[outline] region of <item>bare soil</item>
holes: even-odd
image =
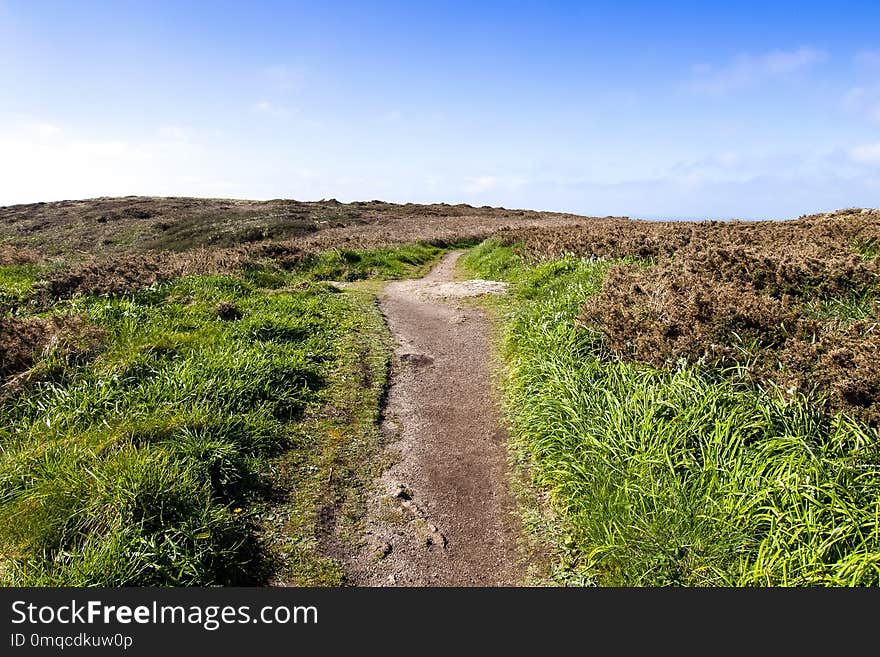
[[[392,466],[384,472],[369,503],[366,540],[346,564],[351,581],[360,586],[481,586],[516,585],[524,579],[525,564],[516,539],[521,532],[508,486],[506,439],[493,396],[490,368],[489,322],[479,308],[457,304],[456,298],[503,291],[503,285],[486,281],[451,282],[458,252],[449,254],[423,279],[388,283],[381,299],[381,308],[398,343],[383,425],[390,438],[388,450]]]

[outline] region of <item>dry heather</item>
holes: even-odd
[[[54,298],[66,298],[76,293],[97,294],[117,294],[136,290],[167,280],[182,276],[236,271],[251,260],[246,250],[222,249],[214,250],[199,249],[185,253],[172,252],[122,255],[113,255],[103,258],[90,258],[67,267],[57,269],[35,287]]]
[[[829,395],[833,407],[880,422],[880,363],[876,330],[880,240],[880,211],[846,210],[781,222],[647,222],[618,217],[597,218],[461,205],[395,205],[376,201],[359,203],[276,201],[260,202],[207,199],[129,198],[0,207],[0,264],[28,264],[51,258],[58,264],[34,290],[56,299],[78,293],[109,294],[129,291],[183,275],[232,272],[266,263],[288,269],[327,249],[362,250],[419,242],[441,245],[496,237],[518,246],[529,259],[555,258],[565,254],[630,260],[611,269],[600,296],[583,309],[578,322],[598,329],[615,355],[664,367],[687,361],[720,365],[745,364],[753,376],[789,392],[818,390]]]
[[[24,319],[12,317],[0,317],[0,376],[6,376],[26,370],[40,355],[51,353],[64,358],[91,355],[99,345],[103,337],[102,331],[92,325],[81,315],[44,318],[35,317]],[[4,389],[14,385],[15,381],[5,383]],[[2,389],[0,393],[0,399],[8,390]]]
[[[858,321],[836,330],[821,333],[814,339],[789,340],[783,349],[764,365],[763,376],[778,383],[787,391],[828,391],[833,409],[847,411],[874,424],[880,423],[880,322],[876,311],[870,319]],[[776,370],[769,368],[776,363]]]
[[[598,299],[583,307],[579,320],[582,324],[594,326],[604,334],[607,344],[618,356],[650,362],[660,366],[672,364],[683,358],[688,360],[735,361],[748,346],[774,349],[783,345],[789,335],[798,330],[799,314],[790,299],[781,300],[745,289],[742,284],[716,281],[663,266],[644,268],[637,265],[621,265],[610,270]]]
[[[276,201],[263,202],[201,199],[131,198],[50,203],[0,208],[0,241],[6,244],[0,258],[22,258],[39,252],[71,263],[55,270],[41,288],[57,299],[77,292],[96,294],[125,292],[183,275],[232,272],[270,259],[274,265],[290,268],[312,254],[329,249],[363,250],[419,242],[439,245],[478,240],[528,226],[561,227],[584,222],[584,218],[571,215],[460,205],[397,205],[376,201],[359,203]]]
[[[36,264],[42,261],[42,258],[36,250],[30,248],[10,245],[6,244],[0,244],[0,266]]]
[[[367,248],[406,236],[411,240],[450,239],[461,233],[480,233],[529,220],[533,223],[572,223],[572,215],[445,204],[424,205],[410,204],[401,205],[375,201],[344,204],[337,201],[301,202],[293,200],[255,201],[220,199],[126,197],[97,199],[0,207],[0,244],[35,247],[45,254],[72,257],[84,254],[131,253],[166,251],[187,251],[201,247],[220,248],[271,241],[281,242],[309,237],[308,244]]]
[[[880,262],[874,253],[880,241],[880,212],[852,210],[776,223],[750,223],[650,224],[612,220],[564,231],[513,230],[507,239],[521,242],[526,255],[543,258],[569,253],[584,256],[648,259],[648,264],[619,264],[610,271],[600,295],[582,308],[579,323],[600,330],[611,350],[619,357],[666,367],[685,361],[722,365],[744,364],[755,379],[776,384],[788,395],[796,392],[828,394],[831,407],[876,423],[880,421],[880,342],[877,335],[878,313],[876,296],[880,288]]]

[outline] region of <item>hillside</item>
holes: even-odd
[[[383,239],[387,242],[446,239],[457,232],[480,234],[526,220],[544,223],[571,222],[572,215],[461,205],[400,205],[377,201],[344,204],[337,201],[301,202],[293,200],[256,201],[221,199],[126,197],[45,203],[0,207],[0,244],[34,248],[46,255],[66,255],[121,253],[140,253],[150,251],[184,251],[202,247],[233,247],[267,241],[287,241],[293,238],[306,244],[324,246],[348,243],[365,248],[380,246]]]
[[[131,197],[0,207],[0,584],[113,585],[432,583],[398,576],[418,572],[426,549],[450,583],[472,581],[484,563],[460,547],[457,526],[474,546],[532,544],[527,566],[530,581],[576,585],[880,585],[880,210],[850,209],[776,222],[652,222],[467,206]],[[440,439],[463,408],[471,420],[455,439],[472,451],[492,435],[491,464],[480,470],[481,452],[459,467]],[[483,278],[504,294],[464,299],[424,296],[441,272],[446,286],[463,277]],[[515,531],[488,512],[515,497],[524,542],[511,535],[479,536],[480,526]],[[389,473],[410,472],[406,486],[383,492]],[[412,534],[404,544],[387,522],[392,511]],[[504,418],[491,411],[497,382]],[[509,449],[514,471],[505,473],[503,449]],[[458,353],[456,335],[467,336],[467,352]],[[393,456],[400,435],[409,451]],[[491,487],[494,507],[479,495]],[[378,526],[388,538],[374,546]],[[485,582],[509,581],[483,572]]]

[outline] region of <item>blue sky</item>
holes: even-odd
[[[475,2],[55,2],[0,0],[0,204],[124,194],[442,202],[651,217],[784,218],[842,207],[880,205],[880,2],[705,3]]]

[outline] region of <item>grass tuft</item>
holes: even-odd
[[[831,414],[816,397],[784,396],[748,381],[737,368],[724,371],[694,364],[664,369],[612,357],[598,332],[575,328],[575,318],[584,302],[598,293],[612,262],[568,257],[540,264],[528,264],[499,243],[486,243],[469,254],[463,263],[481,275],[502,277],[517,283],[504,318],[504,354],[507,364],[506,405],[516,457],[528,464],[536,490],[548,498],[555,520],[543,537],[553,545],[556,580],[569,584],[636,585],[877,585],[880,581],[880,447],[876,430],[841,413]]]
[[[28,366],[0,403],[0,584],[45,586],[244,585],[280,580],[297,584],[340,584],[344,574],[325,536],[352,534],[362,514],[360,490],[372,479],[379,438],[376,421],[390,351],[381,317],[370,295],[355,291],[345,293],[319,280],[332,277],[404,276],[418,273],[442,251],[434,247],[416,246],[359,253],[333,254],[288,272],[268,266],[234,275],[190,276],[157,283],[127,294],[78,296],[57,301],[40,316],[10,320],[1,328],[11,334],[40,330],[54,347],[9,360],[7,369]],[[32,265],[13,265],[0,269],[0,288],[21,301],[41,275]],[[338,527],[324,527],[320,509],[338,507]]]

